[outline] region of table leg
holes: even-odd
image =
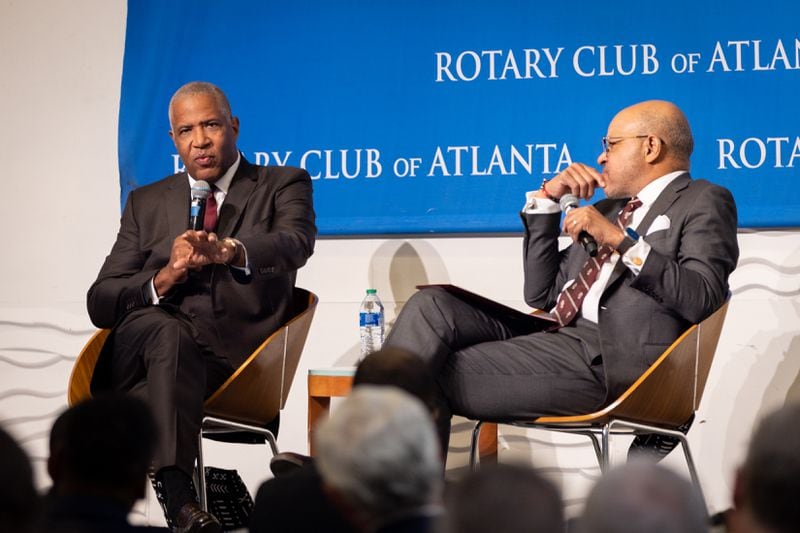
[[[486,422],[482,426],[479,438],[478,445],[480,463],[484,465],[497,462],[497,458],[498,428],[497,424]]]
[[[308,432],[309,454],[313,456],[315,453],[312,437],[312,433],[315,426],[320,420],[327,417],[330,409],[331,397],[309,396],[308,399]]]

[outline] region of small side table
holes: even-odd
[[[313,429],[320,420],[328,416],[330,409],[330,402],[332,397],[343,397],[348,395],[352,387],[355,367],[332,367],[324,368],[310,369],[308,375],[308,434],[309,452],[312,457],[315,453],[311,437]]]
[[[330,401],[332,397],[342,397],[347,396],[352,388],[355,367],[331,367],[310,369],[308,375],[308,438],[310,455],[316,455],[311,437],[313,429],[320,420],[328,416],[330,409]],[[490,423],[484,423],[481,432],[479,443],[479,454],[481,463],[485,464],[497,461],[497,425]]]

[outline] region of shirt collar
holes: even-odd
[[[645,187],[635,196],[641,200],[643,205],[648,207],[653,204],[665,188],[675,179],[679,176],[687,172],[686,170],[679,170],[667,174],[654,180],[645,186]]]
[[[216,187],[226,195],[230,187],[233,177],[238,169],[241,161],[241,155],[237,150],[237,157],[235,161],[228,169],[213,185]],[[197,180],[191,176],[187,174],[191,188]]]

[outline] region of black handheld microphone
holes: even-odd
[[[595,257],[597,255],[598,247],[596,240],[589,234],[585,231],[581,231],[578,236],[578,240],[582,245],[586,251],[591,257]],[[579,202],[578,197],[572,194],[566,194],[559,200],[559,206],[564,213],[567,213],[571,210],[579,206]]]
[[[193,230],[204,230],[204,222],[206,205],[206,201],[211,191],[210,185],[206,181],[199,180],[194,183],[191,188],[191,197],[188,229]]]

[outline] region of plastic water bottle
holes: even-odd
[[[377,294],[376,289],[366,289],[366,295],[361,304],[359,312],[360,337],[361,347],[361,360],[370,353],[381,349],[384,336],[384,308]]]

